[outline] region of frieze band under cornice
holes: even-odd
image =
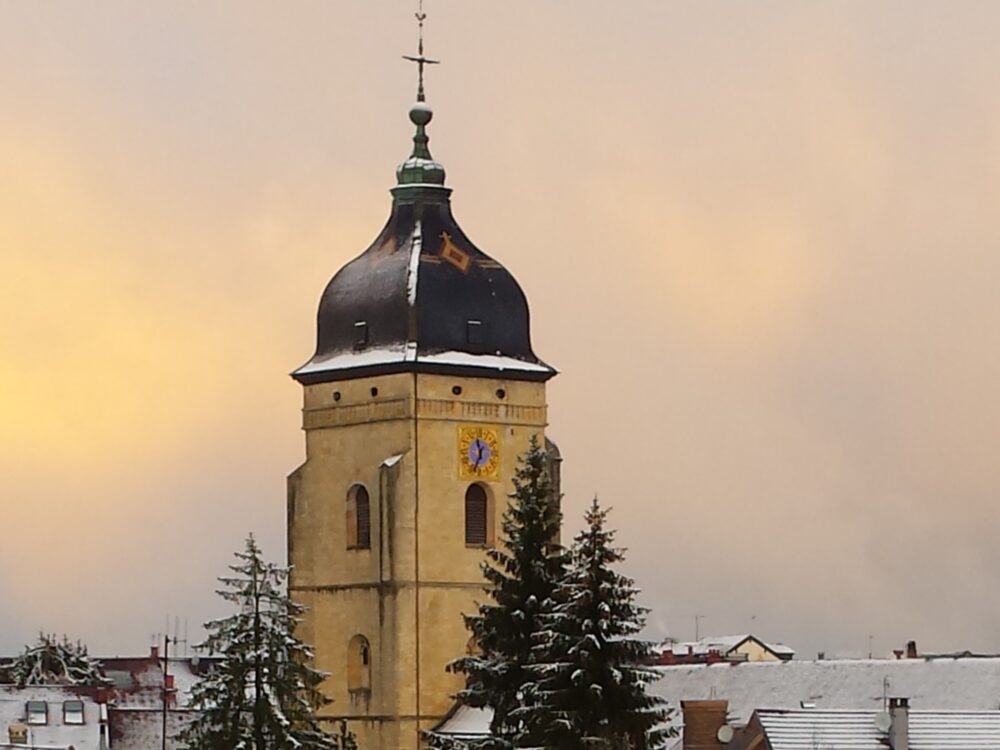
[[[412,397],[393,398],[356,404],[334,405],[303,409],[303,428],[307,430],[338,427],[375,422],[417,418],[431,420],[458,421],[484,421],[502,424],[544,427],[547,423],[547,407],[478,401],[464,401],[424,398],[416,399],[416,410]]]

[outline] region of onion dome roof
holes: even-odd
[[[391,213],[385,227],[367,250],[343,267],[328,284],[319,303],[316,354],[292,376],[301,383],[314,383],[380,374],[415,371],[545,381],[557,373],[534,354],[530,339],[529,311],[526,297],[514,277],[498,262],[476,247],[454,220],[443,166],[431,158],[426,130],[433,111],[421,100],[409,112],[416,131],[412,155],[398,167]]]

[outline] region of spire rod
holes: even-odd
[[[417,63],[418,69],[418,81],[417,102],[425,102],[424,83],[424,66],[428,64],[439,64],[440,61],[427,58],[424,54],[423,37],[423,28],[427,15],[423,10],[423,0],[418,0],[418,10],[415,16],[418,22],[418,54],[416,57],[403,55],[403,59]]]

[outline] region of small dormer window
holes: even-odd
[[[363,348],[368,345],[369,339],[369,333],[367,321],[356,321],[354,325],[354,344],[355,348]]]
[[[30,725],[46,725],[48,722],[48,716],[47,703],[44,701],[28,701],[26,705],[27,723]]]
[[[81,725],[85,723],[84,710],[84,706],[83,701],[77,700],[68,700],[63,703],[63,723],[69,725]]]
[[[478,345],[482,344],[484,339],[483,332],[483,325],[481,320],[467,320],[467,341],[469,344]]]

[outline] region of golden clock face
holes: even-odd
[[[459,477],[465,479],[479,479],[494,480],[499,478],[500,460],[500,429],[493,427],[465,425],[459,427],[458,440],[458,455]]]

